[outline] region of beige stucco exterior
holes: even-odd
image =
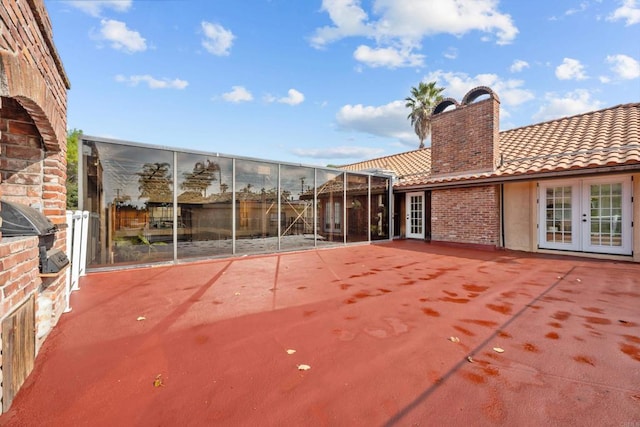
[[[505,183],[503,187],[503,211],[504,245],[507,249],[533,252],[554,253],[560,252],[538,248],[538,191],[537,181]],[[626,260],[640,263],[640,227],[636,226],[632,228],[633,253],[632,257],[600,254],[592,254],[580,252],[570,253],[577,255],[589,257]],[[640,182],[640,173],[632,173],[632,191],[634,203],[632,205],[632,216],[634,225],[640,224],[640,204],[636,202],[640,200],[640,185],[636,184]],[[569,254],[563,251],[559,253]]]
[[[516,182],[512,183],[506,183],[503,188],[503,198],[504,244],[507,249],[526,251],[533,251],[536,247],[536,235],[535,231],[536,217],[536,202],[535,198],[536,188],[535,182]]]

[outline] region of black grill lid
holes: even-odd
[[[43,214],[37,210],[29,206],[6,201],[0,202],[0,215],[2,222],[0,229],[3,237],[28,236],[41,236],[55,233],[57,227]]]

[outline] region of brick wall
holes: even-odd
[[[13,97],[19,100],[34,119],[47,149],[57,151],[66,147],[66,124],[67,90],[71,87],[53,42],[51,26],[43,0],[3,0],[0,10],[0,27],[2,35],[0,39],[0,95]]]
[[[451,242],[495,246],[499,246],[499,186],[482,186],[478,187],[432,190],[432,241]]]
[[[51,25],[42,0],[3,0],[0,9],[0,108],[0,199],[36,207],[56,224],[64,224],[66,207],[66,124],[67,90],[71,87],[53,42]],[[6,319],[26,300],[34,295],[36,303],[35,323],[36,331],[16,331],[15,334],[36,334],[36,353],[49,331],[57,322],[65,307],[66,272],[55,277],[42,278],[39,274],[38,237],[21,237],[3,238],[0,233],[0,320]],[[65,249],[66,231],[63,227],[56,235],[55,247]],[[2,360],[12,360],[7,354],[0,354],[0,397],[6,380],[2,374]]]
[[[26,298],[37,290],[41,283],[38,273],[38,237],[30,237],[28,238],[6,238],[0,241],[0,289],[2,293],[1,309],[3,313],[9,313],[15,307],[19,306]]]
[[[442,105],[455,105],[454,109],[441,112],[438,104],[432,117],[431,169],[433,176],[471,175],[475,173],[495,170],[500,161],[499,144],[499,99],[489,87],[477,87],[468,92],[460,104],[449,99],[443,101]],[[481,186],[477,187],[446,189],[433,189],[431,213],[432,241],[436,241],[495,246],[500,245],[500,219],[499,186]],[[480,97],[487,95],[488,99],[476,100]]]
[[[431,167],[433,175],[445,175],[494,170],[499,162],[499,102],[496,96],[491,95],[488,99],[459,105],[456,109],[436,114],[432,117]]]
[[[3,199],[32,206],[43,204],[44,154],[43,147],[33,120],[23,107],[15,99],[3,97],[0,100],[0,189]]]

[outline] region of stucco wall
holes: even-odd
[[[527,251],[533,251],[536,247],[536,239],[535,230],[537,214],[536,213],[537,208],[535,196],[536,190],[536,186],[534,182],[518,182],[504,184],[504,208],[503,212],[504,218],[504,235],[505,239],[504,244],[507,249]]]

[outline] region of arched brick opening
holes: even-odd
[[[440,101],[435,107],[432,114],[435,115],[444,112],[448,108],[452,106],[455,107],[452,109],[455,109],[459,107],[459,103],[453,98],[448,97]]]
[[[492,99],[499,102],[499,98],[491,88],[484,86],[479,86],[470,90],[464,97],[462,101],[462,105],[468,105],[474,102],[480,97],[484,95],[488,95]]]
[[[31,206],[41,206],[43,199],[44,160],[46,155],[40,134],[32,117],[15,98],[0,97],[0,192],[2,199]]]

